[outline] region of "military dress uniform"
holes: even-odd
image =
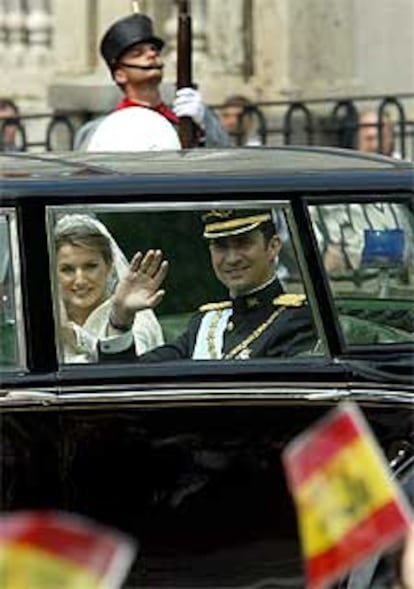
[[[312,334],[310,314],[303,295],[284,294],[279,282],[276,277],[269,285],[249,295],[238,297],[232,301],[208,304],[201,307],[200,314],[196,319],[196,335],[192,353],[193,359],[245,359],[257,357],[291,356],[312,345]]]
[[[136,358],[141,362],[158,362],[183,359],[205,360],[214,359],[244,359],[264,357],[288,357],[313,348],[316,342],[310,311],[303,295],[285,294],[279,281],[276,277],[269,285],[248,295],[238,297],[233,300],[203,305],[190,321],[186,330],[172,343],[161,346]],[[135,359],[135,354],[132,345],[127,350],[121,351],[115,355],[118,359]],[[109,360],[109,354],[104,354],[109,350],[104,341],[101,345],[104,360]]]
[[[190,321],[185,331],[172,343],[159,347],[139,356],[138,360],[144,362],[154,362],[184,359],[206,360],[215,359],[244,359],[264,357],[287,357],[313,349],[317,341],[310,311],[303,294],[286,294],[278,279],[275,275],[270,281],[251,292],[227,301],[204,304]],[[251,231],[264,223],[271,223],[272,216],[268,211],[247,210],[213,211],[204,215],[205,228],[203,236],[207,239],[219,239]],[[109,360],[112,351],[117,351],[116,358],[130,358],[134,355],[132,345],[127,350],[128,336],[126,333],[124,343],[117,346],[117,350],[111,349],[111,342],[101,342],[102,359]]]

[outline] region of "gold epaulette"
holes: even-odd
[[[233,305],[231,301],[224,301],[222,302],[215,302],[203,304],[203,305],[199,307],[199,311],[204,312],[206,312],[214,310],[219,310],[227,308],[229,308]]]
[[[302,294],[290,294],[286,293],[279,296],[272,300],[273,305],[277,306],[294,307],[298,307],[303,305],[306,301],[306,296]]]

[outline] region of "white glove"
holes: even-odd
[[[206,108],[199,91],[192,88],[188,87],[177,90],[175,99],[173,103],[173,110],[177,117],[189,117],[200,127],[204,130],[204,119]]]

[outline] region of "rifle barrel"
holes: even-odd
[[[178,5],[178,28],[177,51],[177,89],[193,86],[192,75],[192,29],[190,3],[189,0],[179,0]],[[197,143],[197,130],[191,118],[187,117],[181,117],[179,125],[179,135],[183,148],[194,147]]]

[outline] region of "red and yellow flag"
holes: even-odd
[[[309,588],[314,589],[325,587],[327,583],[337,580],[346,572],[373,553],[384,550],[402,537],[407,530],[411,516],[409,507],[399,488],[393,481],[384,457],[362,414],[354,404],[348,402],[339,405],[315,426],[292,441],[284,451],[283,458],[289,485],[296,504],[301,539]]]
[[[78,516],[60,512],[18,512],[1,515],[0,520],[0,585],[2,589],[114,589],[120,586],[134,558],[135,546],[132,540],[126,536]]]

